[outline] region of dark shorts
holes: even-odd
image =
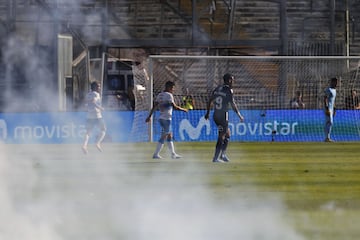
[[[219,133],[222,133],[223,131],[225,134],[228,128],[228,119],[227,114],[223,114],[219,115],[214,114],[214,118],[213,116],[214,121],[217,126]]]
[[[99,118],[97,119],[87,119],[86,122],[86,130],[89,131],[90,131],[96,127],[101,130],[104,131],[106,130],[105,122],[104,122],[103,118]]]

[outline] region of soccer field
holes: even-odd
[[[0,145],[2,154],[0,165],[1,176],[0,197],[2,205],[0,239],[56,240],[61,239],[127,239],[131,240],[148,239],[165,240],[266,239],[274,240],[285,239],[360,239],[360,230],[357,225],[360,219],[360,151],[358,143],[245,143],[231,142],[227,151],[232,162],[225,164],[211,162],[215,143],[177,142],[175,146],[182,159],[174,160],[168,158],[167,149],[163,149],[165,159],[155,160],[151,158],[156,143],[120,144],[104,144],[102,153],[98,152],[94,146],[90,146],[88,155],[81,154],[80,145]]]

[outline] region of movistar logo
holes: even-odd
[[[5,140],[7,137],[7,124],[5,120],[1,119],[0,120],[0,140]]]
[[[180,123],[179,129],[179,133],[181,140],[185,140],[184,132],[186,132],[191,140],[195,140],[199,138],[201,134],[202,129],[205,125],[206,129],[206,134],[209,135],[211,134],[211,130],[210,121],[204,119],[206,118],[202,117],[201,117],[196,127],[193,127],[191,123],[187,119],[183,119]]]

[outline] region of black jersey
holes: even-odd
[[[356,106],[357,108],[360,102],[358,96],[348,96],[350,97],[346,97],[345,100],[345,105],[346,109],[356,109]]]
[[[214,116],[221,117],[226,117],[227,120],[227,115],[229,108],[229,104],[234,102],[232,89],[227,85],[221,85],[214,89],[212,93],[212,97],[214,106]]]

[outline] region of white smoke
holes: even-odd
[[[48,239],[129,239],[136,240],[155,239],[159,240],[172,239],[187,239],[191,240],[206,239],[210,240],[221,239],[259,239],[276,240],[280,239],[299,240],[304,239],[286,219],[286,209],[279,195],[262,193],[236,192],[242,187],[237,185],[233,189],[216,192],[209,176],[209,166],[197,164],[195,159],[184,159],[177,162],[166,162],[171,160],[161,160],[161,162],[150,162],[139,160],[148,158],[137,153],[136,159],[130,160],[122,156],[121,152],[110,150],[112,153],[93,153],[85,157],[75,146],[61,146],[41,153],[33,146],[26,146],[16,154],[1,157],[1,183],[0,188],[2,207],[0,217],[2,224],[0,234],[0,239],[27,239],[31,240]],[[15,146],[7,148],[14,150]],[[7,152],[5,147],[2,151]]]
[[[19,36],[13,35],[6,39],[8,40],[3,48],[3,61],[5,64],[5,75],[2,81],[5,82],[4,87],[4,98],[6,101],[6,111],[28,111],[49,110],[53,110],[57,102],[56,94],[54,91],[54,75],[51,70],[51,66],[47,65],[49,58],[49,53],[36,49]]]
[[[7,154],[14,154],[12,153],[8,153],[8,149],[5,144],[0,144],[1,157],[0,158],[0,200],[1,204],[0,219],[2,223],[0,229],[0,239],[8,240],[13,239],[45,240],[52,239],[56,240],[61,239],[54,231],[54,225],[50,223],[53,221],[48,218],[52,216],[45,215],[39,218],[39,214],[46,214],[54,212],[45,212],[42,207],[32,203],[32,199],[22,199],[22,197],[30,197],[26,194],[34,185],[37,178],[36,174],[32,171],[19,171],[19,163],[10,162]],[[31,159],[24,159],[25,161],[29,161]]]

